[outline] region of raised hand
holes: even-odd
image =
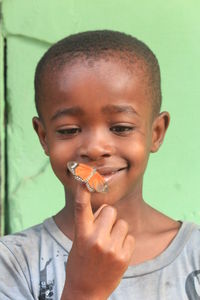
[[[102,206],[94,216],[91,205],[91,194],[83,187],[79,184],[77,188],[77,192],[74,205],[75,229],[75,235],[72,248],[68,260],[66,268],[66,280],[61,300],[106,300],[109,296],[118,285],[123,275],[129,264],[133,254],[134,246],[134,238],[128,234],[128,225],[123,219],[117,219],[117,212],[114,207],[106,205]]]

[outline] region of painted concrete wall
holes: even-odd
[[[5,124],[5,120],[4,116],[5,108],[5,103],[4,90],[5,92],[4,85],[4,40],[3,36],[1,22],[0,25],[0,235],[2,235],[4,231],[4,217],[5,213],[4,209],[5,199]],[[0,6],[1,4],[1,0],[0,1]]]
[[[199,19],[200,9],[200,0],[193,0],[189,1],[177,0],[162,1],[158,0],[68,0],[3,0],[3,25],[4,35],[7,40],[7,98],[8,120],[7,127],[8,155],[8,179],[9,231],[14,232],[37,223],[50,216],[64,206],[64,193],[61,185],[52,173],[48,159],[44,154],[32,129],[31,118],[35,115],[33,85],[34,69],[39,58],[52,43],[69,34],[85,30],[108,28],[127,32],[145,41],[157,55],[161,66],[163,99],[163,110],[168,110],[171,115],[171,124],[165,141],[159,153],[151,155],[150,161],[145,178],[144,195],[148,202],[165,213],[177,219],[193,220],[200,223],[200,191],[199,187],[200,153],[200,127],[199,123],[200,97],[199,77],[200,73],[200,23]]]

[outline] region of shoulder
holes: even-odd
[[[181,232],[182,234],[179,235],[177,241],[179,245],[178,247],[181,255],[179,256],[181,260],[182,260],[194,269],[199,269],[200,263],[200,225],[195,224],[190,222],[183,222]]]
[[[186,245],[187,249],[191,249],[190,248],[195,250],[196,248],[199,252],[200,250],[200,225],[190,222],[183,222],[183,231],[182,240],[183,238],[186,242]]]
[[[0,278],[0,296],[5,293],[12,294],[12,290],[6,291],[7,288],[10,284],[13,288],[13,294],[15,290],[17,300],[18,293],[22,296],[22,289],[25,296],[19,299],[30,299],[31,282],[30,269],[34,265],[36,269],[38,264],[39,243],[41,232],[44,225],[40,224],[15,234],[11,234],[0,238],[0,263],[1,267]],[[11,297],[10,299],[15,299]]]
[[[60,230],[55,223],[55,222],[52,217],[46,219],[43,223],[39,224],[17,233],[8,235],[0,238],[0,260],[6,257],[12,257],[19,261],[23,263],[32,263],[33,261],[37,262],[42,254],[46,254],[53,256],[56,249],[69,253],[72,243]]]
[[[18,247],[26,246],[26,245],[31,243],[32,242],[35,244],[38,240],[41,234],[41,232],[43,228],[43,224],[39,224],[32,227],[17,233],[7,235],[1,238],[0,239],[0,247],[5,247],[9,249],[13,249],[13,250]]]
[[[58,281],[58,279],[55,274],[59,274],[59,279],[64,277],[65,268],[63,267],[66,263],[71,245],[69,241],[59,229],[54,222],[53,218],[49,218],[42,223],[17,233],[5,236],[0,239],[0,300],[2,295],[10,296],[9,299],[33,299],[32,295],[34,295],[34,299],[38,298],[38,294],[42,293],[40,297],[43,297],[44,286],[40,287],[41,281],[46,285],[45,289],[54,285],[54,280],[61,291],[63,282]],[[8,290],[9,285],[14,288]],[[56,295],[54,299],[60,299]],[[18,297],[15,295],[21,295]]]
[[[36,225],[20,232],[13,234],[7,235],[1,238],[0,239],[0,260],[2,261],[6,261],[10,260],[21,265],[23,265],[27,262],[27,258],[35,260],[37,259],[40,249],[41,240],[43,240],[48,234],[44,225],[44,222],[40,224]]]

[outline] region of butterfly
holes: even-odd
[[[98,173],[96,169],[91,167],[87,165],[82,163],[78,163],[74,161],[69,161],[67,164],[67,166],[68,170],[72,173],[75,179],[82,182],[86,184],[87,189],[91,192],[107,192],[108,188],[107,184],[102,176]]]

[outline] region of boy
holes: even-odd
[[[199,248],[200,244],[200,233],[197,226],[186,222],[177,222],[155,210],[145,203],[142,195],[143,177],[150,153],[158,150],[163,141],[169,122],[169,114],[165,112],[160,113],[161,98],[159,66],[156,57],[146,45],[131,36],[119,32],[107,31],[93,31],[73,35],[62,40],[50,48],[37,65],[35,79],[35,98],[38,117],[33,118],[33,125],[44,151],[48,155],[54,172],[64,186],[66,201],[66,205],[57,215],[41,224],[14,235],[1,238],[0,249],[1,268],[0,277],[0,299],[45,299],[80,300],[131,299],[135,300],[152,299],[200,299],[199,286],[197,282],[200,266]],[[85,186],[75,181],[66,166],[69,160],[95,167],[108,184],[108,193],[90,193]]]

